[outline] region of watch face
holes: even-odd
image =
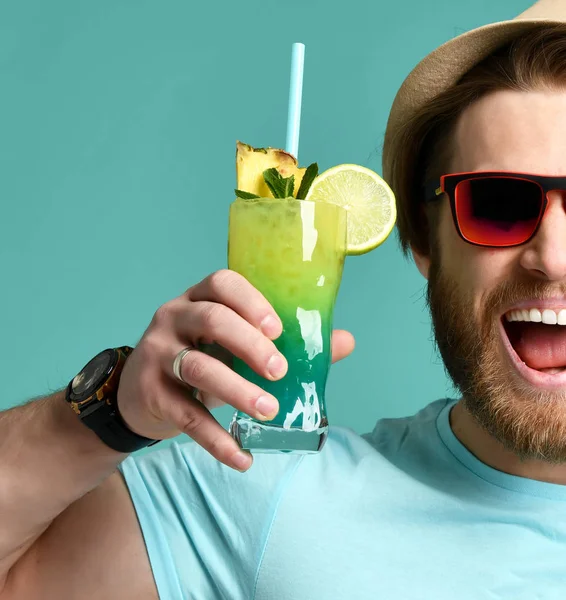
[[[73,380],[71,386],[73,395],[77,397],[91,395],[100,385],[106,378],[115,361],[115,356],[113,350],[106,350],[98,355],[89,362],[84,368]]]

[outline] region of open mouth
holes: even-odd
[[[515,365],[523,376],[535,383],[539,384],[551,381],[545,377],[542,380],[540,376],[552,376],[553,381],[560,375],[560,383],[566,384],[566,310],[536,309],[517,309],[506,312],[502,317],[503,341]]]

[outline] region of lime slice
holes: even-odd
[[[328,169],[315,178],[305,200],[337,204],[348,211],[347,255],[359,255],[370,251],[384,242],[393,229],[396,218],[396,208],[394,194],[386,182],[376,173],[362,166],[351,164],[343,164]]]

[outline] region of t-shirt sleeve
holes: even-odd
[[[194,442],[173,443],[163,449],[127,458],[120,466],[136,510],[161,600],[211,600],[215,599],[246,600],[253,599],[257,573],[279,502],[302,457],[297,455],[261,454],[254,456],[254,465],[245,473],[240,473],[221,464]]]

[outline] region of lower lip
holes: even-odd
[[[566,370],[555,374],[545,373],[529,367],[522,361],[514,349],[509,340],[502,322],[500,321],[501,338],[514,366],[521,376],[531,384],[536,387],[551,390],[566,388]]]

